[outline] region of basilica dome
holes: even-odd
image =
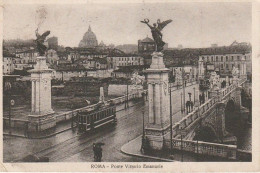
[[[84,35],[82,40],[80,41],[79,46],[79,47],[92,48],[97,46],[98,44],[98,42],[96,36],[94,32],[92,32],[90,25],[88,29],[88,30]]]

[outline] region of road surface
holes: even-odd
[[[35,154],[38,156],[44,156],[49,157],[51,162],[93,162],[93,153],[92,146],[94,142],[102,142],[106,144],[103,147],[103,156],[102,161],[110,162],[119,161],[125,162],[152,161],[159,161],[157,160],[147,159],[128,156],[120,152],[121,147],[126,143],[141,135],[143,130],[142,113],[144,110],[145,122],[147,122],[148,112],[148,105],[146,101],[145,105],[141,103],[122,111],[117,112],[117,117],[118,121],[116,126],[108,126],[98,129],[95,133],[89,134],[77,135],[76,131],[71,130],[46,139],[28,139],[9,137],[4,138],[4,162],[17,161],[29,154]],[[177,90],[172,93],[173,103],[173,112],[180,112],[180,93],[183,90]],[[175,123],[185,116],[185,114],[177,114],[173,119]],[[186,94],[193,91],[194,86],[190,86],[186,88]],[[124,105],[119,105],[116,109],[124,107]],[[135,147],[139,148],[142,146],[137,146]]]

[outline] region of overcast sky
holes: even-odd
[[[146,25],[139,22],[145,18],[149,18],[151,24],[159,18],[163,21],[169,19],[173,20],[163,31],[163,40],[169,44],[169,47],[176,47],[179,43],[186,47],[208,47],[215,42],[219,45],[230,45],[234,40],[241,41],[251,42],[251,3],[212,3],[201,2],[203,3],[156,3],[110,4],[99,4],[95,3],[58,5],[6,5],[4,9],[4,39],[17,39],[15,38],[26,39],[35,38],[34,32],[38,25],[40,33],[50,29],[51,33],[50,36],[57,36],[60,45],[69,46],[77,46],[90,24],[100,43],[101,39],[106,44],[112,43],[116,45],[123,44],[137,44],[138,39],[142,39],[147,36],[152,37],[150,31]]]

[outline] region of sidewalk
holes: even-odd
[[[142,136],[140,136],[127,143],[121,147],[121,152],[127,155],[139,157],[144,158],[148,158],[156,160],[158,160],[166,162],[180,162],[182,159],[182,155],[180,151],[173,151],[173,156],[171,156],[169,151],[154,151],[151,153],[147,154],[143,154],[140,149],[141,149],[141,146]],[[183,161],[188,162],[195,162],[197,161],[197,157],[195,154],[191,153],[183,152]]]
[[[57,124],[56,127],[40,132],[31,132],[26,134],[24,130],[22,129],[12,128],[11,130],[11,134],[9,134],[9,128],[7,128],[3,129],[3,134],[9,136],[19,137],[24,138],[37,139],[41,139],[50,137],[54,136],[58,134],[66,131],[72,129],[71,125],[71,121],[65,121]],[[76,129],[76,125],[74,122],[74,129]]]
[[[156,151],[154,151],[148,154],[143,154],[140,149],[141,149],[141,146],[142,136],[140,136],[125,144],[121,147],[121,152],[127,155],[144,158],[148,158],[165,162],[224,162],[222,161],[229,162],[234,162],[234,160],[230,160],[223,158],[210,156],[204,155],[198,155],[194,153],[188,152],[187,151],[173,150],[173,154],[171,156],[170,154],[170,150]],[[183,156],[183,160],[182,158]]]

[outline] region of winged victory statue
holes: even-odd
[[[40,56],[43,56],[45,53],[47,49],[46,45],[44,45],[44,42],[46,38],[50,33],[50,31],[48,31],[44,32],[41,36],[38,32],[38,28],[35,32],[36,36],[37,37],[35,41],[36,41],[36,46]]]
[[[156,44],[156,51],[159,52],[163,50],[163,45],[164,47],[165,43],[162,39],[162,34],[161,32],[165,26],[172,22],[172,19],[161,22],[159,18],[157,21],[157,25],[155,22],[152,27],[149,23],[149,19],[144,19],[144,20],[140,22],[144,23],[147,24],[147,25],[151,30],[152,35],[154,40]]]

